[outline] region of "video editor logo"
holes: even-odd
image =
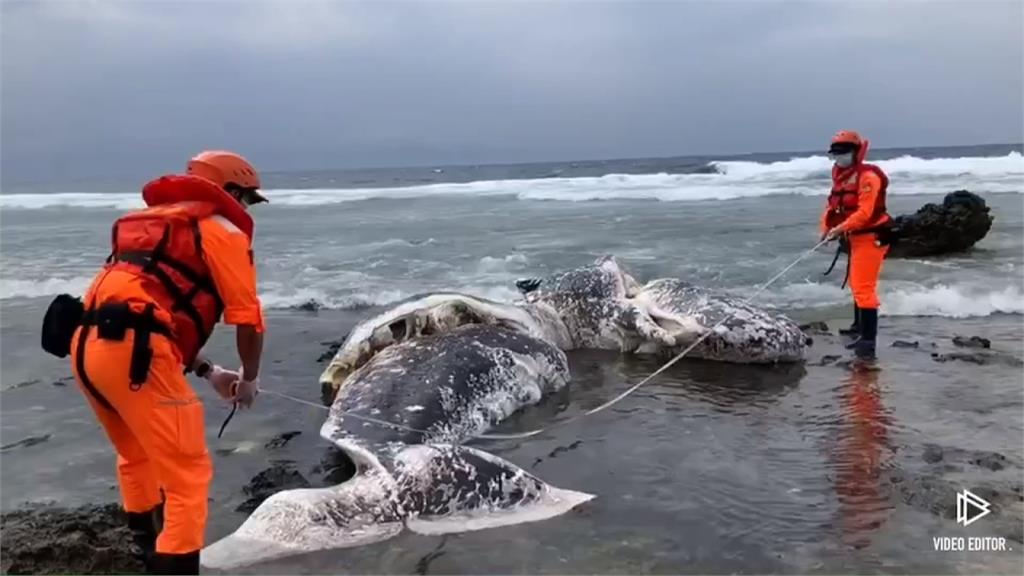
[[[991,504],[964,488],[962,492],[957,494],[957,504],[956,521],[964,526],[967,526],[990,513]]]

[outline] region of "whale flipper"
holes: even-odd
[[[412,531],[423,534],[439,534],[476,530],[548,519],[562,514],[595,497],[590,494],[553,487],[515,465],[492,454],[466,446],[438,445],[417,445],[409,448],[398,457],[396,470],[405,505],[411,514],[405,523]]]

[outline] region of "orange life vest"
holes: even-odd
[[[203,255],[199,222],[209,216],[220,215],[242,230],[251,241],[253,228],[252,217],[228,193],[206,179],[190,175],[173,175],[161,177],[146,184],[142,194],[147,207],[120,217],[112,226],[112,250],[106,269],[111,270],[133,270],[144,278],[147,293],[155,300],[157,306],[168,312],[172,317],[171,334],[186,367],[190,366],[208,339],[224,308]]]
[[[877,165],[865,163],[859,163],[855,166],[842,169],[834,166],[832,170],[833,186],[828,201],[828,210],[826,218],[826,225],[830,229],[840,224],[859,209],[859,185],[861,176],[866,172],[874,172],[879,178],[881,183],[867,228],[879,225],[889,219],[886,206],[886,194],[889,180],[886,174]]]

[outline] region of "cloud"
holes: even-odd
[[[1024,16],[1020,2],[557,2],[240,2],[104,2],[52,1],[2,3],[2,78],[2,170],[4,183],[108,175],[143,175],[180,166],[186,156],[206,146],[235,147],[269,169],[287,169],[692,154],[816,148],[840,126],[863,129],[879,147],[1020,140],[1024,116]]]

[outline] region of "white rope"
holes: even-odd
[[[534,436],[568,424],[584,417],[598,413],[614,405],[627,397],[680,360],[713,333],[715,329],[733,317],[739,310],[735,310],[706,330],[704,334],[673,358],[641,381],[605,403],[571,418],[555,423],[550,426],[520,433],[502,434],[481,434],[472,436],[472,438],[490,439],[522,439]],[[823,239],[761,285],[753,294],[742,302],[747,304],[796,265],[829,241],[829,239]],[[424,434],[429,431],[416,429],[378,419],[342,411],[342,415],[402,430]],[[331,408],[272,390],[261,389],[261,392],[271,394],[303,404],[329,411]]]
[[[350,412],[340,411],[342,416],[373,423],[383,426],[405,431],[423,434],[429,434],[430,432],[426,430],[418,429],[376,418],[361,415]],[[306,400],[284,393],[272,390],[261,388],[259,392],[277,396],[294,402],[330,412],[331,408],[327,406]],[[507,435],[501,434],[480,434],[472,437],[478,438],[491,439],[513,439],[518,436],[511,434]]]

